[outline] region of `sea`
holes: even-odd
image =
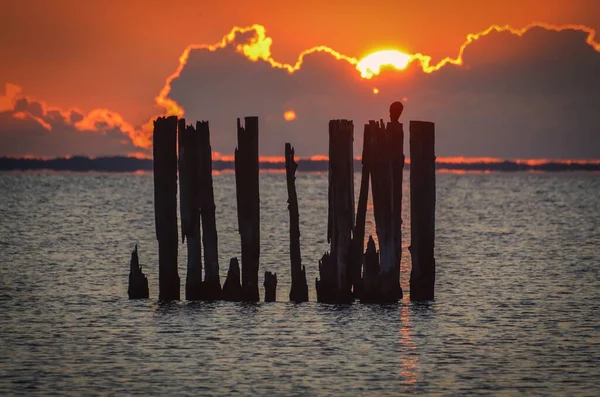
[[[436,173],[437,193],[435,251],[437,269],[435,302],[411,303],[409,285],[411,267],[409,177],[404,175],[402,258],[401,284],[406,297],[398,304],[317,304],[314,281],[318,276],[318,261],[327,248],[327,173],[297,173],[302,257],[309,281],[310,303],[290,304],[289,220],[285,174],[278,172],[260,173],[261,232],[260,283],[266,270],[278,273],[277,301],[273,303],[187,302],[158,302],[158,264],[153,205],[153,178],[152,173],[0,172],[0,395],[48,396],[53,395],[335,395],[513,395],[517,394],[600,395],[600,173],[547,173],[525,172],[487,173]],[[225,278],[230,257],[240,256],[234,173],[214,173],[221,280]],[[130,254],[136,244],[150,287],[150,300],[128,300],[127,291]],[[179,245],[179,271],[184,299],[186,247]],[[371,205],[368,206],[367,236],[376,234]],[[355,189],[358,193],[360,175],[356,173]]]

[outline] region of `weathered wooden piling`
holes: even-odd
[[[237,123],[237,130],[238,146],[235,150],[236,193],[239,231],[241,237],[242,283],[243,301],[259,301],[259,290],[258,279],[260,248],[260,220],[259,181],[258,138],[258,117],[245,117],[245,123],[242,127],[238,118]]]
[[[395,256],[396,248],[394,244],[393,215],[393,188],[390,140],[383,121],[379,122],[370,121],[371,134],[373,153],[373,159],[371,171],[372,194],[373,200],[373,209],[379,246],[379,254],[381,279],[379,298],[385,301],[395,301],[397,293],[394,289],[394,284],[398,284],[398,279],[394,280]]]
[[[277,274],[266,271],[264,275],[265,300],[265,302],[275,302],[276,300]]]
[[[216,225],[215,206],[212,173],[212,150],[210,142],[210,133],[208,121],[198,121],[196,124],[196,132],[198,136],[198,158],[200,177],[199,201],[202,227],[202,240],[204,248],[205,276],[202,290],[203,299],[208,300],[216,300],[220,298],[221,291],[219,271],[218,252],[218,239]]]
[[[153,141],[154,200],[156,233],[159,247],[159,300],[180,300],[180,282],[177,265],[178,241],[177,212],[177,116],[158,117],[154,122]]]
[[[298,201],[295,183],[295,173],[298,166],[294,158],[294,149],[290,143],[285,143],[285,162],[288,197],[288,207],[290,219],[290,249],[291,271],[291,290],[289,295],[290,301],[299,303],[308,301],[308,288],[305,269],[301,262],[299,212]]]
[[[240,269],[238,259],[234,257],[230,261],[229,267],[226,279],[222,289],[221,298],[226,301],[242,301],[242,290],[240,274]]]
[[[198,152],[198,139],[197,132],[192,125],[186,126],[186,120],[182,118],[178,122],[178,140],[180,207],[182,243],[187,241],[187,271],[185,289],[186,300],[199,300],[202,296],[202,272],[201,249],[200,216],[200,176]]]
[[[390,121],[387,125],[386,131],[391,151],[392,183],[392,222],[393,244],[395,249],[393,266],[392,271],[392,277],[389,278],[390,284],[385,286],[385,280],[383,290],[392,292],[391,300],[396,300],[404,298],[400,283],[401,262],[402,248],[402,223],[403,177],[405,158],[403,149],[404,139],[403,124],[398,121],[403,111],[404,105],[400,102],[393,102],[390,107]]]
[[[149,298],[149,293],[148,282],[147,278],[143,273],[141,265],[139,263],[137,248],[137,243],[131,255],[130,266],[128,293],[129,299],[144,299]]]
[[[435,128],[434,123],[422,121],[410,121],[410,190],[411,212],[411,245],[409,249],[411,253],[412,265],[410,284],[410,297],[412,301],[434,300],[435,275],[434,242],[435,228],[435,205],[436,199],[435,176],[435,154],[434,150],[435,138]]]
[[[351,249],[351,243],[354,226],[354,188],[353,145],[353,122],[349,120],[331,120],[329,124],[329,182],[328,195],[329,199],[328,230],[328,239],[331,249],[331,255],[328,261],[322,260],[319,267],[330,266],[335,269],[335,302],[351,302],[353,298],[351,288],[350,266],[349,257]],[[323,286],[331,281],[322,278],[323,284],[317,289],[318,301],[324,301],[325,295],[319,297],[319,290],[323,291]],[[329,274],[331,270],[325,269],[324,274]]]
[[[363,278],[362,276],[365,228],[370,176],[369,164],[370,140],[370,129],[368,124],[364,124],[363,143],[361,165],[361,182],[356,214],[356,220],[352,244],[352,253],[350,258],[353,293],[354,297],[360,299],[363,291]]]

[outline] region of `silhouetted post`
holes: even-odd
[[[266,271],[264,275],[265,300],[265,302],[276,302],[276,296],[277,278],[276,274]]]
[[[387,125],[386,131],[389,144],[391,158],[392,190],[392,226],[394,253],[394,257],[391,277],[383,280],[383,291],[391,291],[391,300],[403,299],[403,293],[400,284],[401,258],[402,250],[402,209],[403,187],[403,173],[405,158],[403,151],[404,136],[403,125],[398,120],[401,115],[403,110],[403,106],[401,102],[394,102],[390,107],[390,121]],[[389,285],[384,284],[389,281]]]
[[[285,162],[288,198],[288,207],[290,219],[290,249],[291,271],[291,290],[289,295],[290,301],[297,302],[304,302],[308,301],[308,287],[306,277],[305,268],[301,262],[300,237],[298,200],[295,184],[295,173],[298,166],[294,159],[294,149],[290,143],[285,143]]]
[[[415,301],[434,300],[435,270],[434,247],[436,190],[435,185],[435,155],[434,151],[435,133],[434,123],[422,121],[410,121],[410,189],[411,211],[411,244],[410,249],[412,260],[412,266],[410,282],[410,298]]]
[[[129,299],[144,299],[149,298],[149,293],[148,282],[147,277],[143,274],[141,265],[139,264],[139,260],[137,250],[137,244],[134,250],[131,255],[130,267],[129,280],[128,293]]]
[[[258,279],[260,244],[259,190],[258,129],[258,117],[245,117],[245,126],[241,126],[239,118],[237,122],[237,130],[238,146],[235,151],[235,166],[238,221],[242,252],[242,288],[244,301],[259,301],[259,290]]]
[[[242,301],[242,289],[240,277],[240,269],[238,259],[234,257],[230,261],[228,272],[223,288],[221,296],[223,300],[228,301]]]
[[[328,262],[323,260],[320,266],[334,266],[336,277],[335,283],[336,287],[335,295],[338,302],[352,302],[351,279],[349,274],[349,256],[351,252],[351,242],[354,226],[354,184],[353,149],[353,122],[349,120],[331,120],[329,124],[329,189],[328,240],[331,245],[331,256]],[[328,284],[329,280],[321,279]],[[324,272],[329,275],[329,270]]]
[[[363,138],[361,181],[358,204],[357,203],[356,221],[352,243],[352,253],[350,257],[350,261],[352,265],[352,275],[353,293],[355,298],[360,298],[363,290],[363,281],[362,276],[365,228],[370,176],[369,165],[368,163],[370,154],[370,132],[369,125],[365,123]]]
[[[373,148],[373,158],[371,176],[374,216],[379,245],[380,265],[381,281],[379,298],[385,302],[398,301],[397,293],[398,279],[394,279],[395,269],[396,248],[394,244],[393,215],[393,189],[392,166],[390,140],[389,135],[382,121],[378,122],[370,121],[371,136]]]
[[[187,241],[187,270],[185,290],[186,300],[201,300],[202,284],[202,272],[200,232],[199,183],[200,174],[198,158],[198,139],[197,132],[192,125],[186,127],[186,120],[182,118],[178,120],[179,168],[180,210],[182,242]]]
[[[154,122],[153,141],[154,198],[155,204],[155,216],[156,232],[159,248],[159,300],[180,300],[180,282],[177,265],[178,239],[177,214],[177,116],[158,117]]]
[[[212,150],[210,142],[210,133],[208,121],[198,121],[196,124],[196,132],[198,136],[198,157],[200,176],[199,202],[201,215],[202,229],[202,240],[204,247],[205,277],[203,288],[203,298],[207,300],[215,300],[220,298],[221,289],[219,272],[218,251],[218,241],[216,224],[214,195],[212,173]]]

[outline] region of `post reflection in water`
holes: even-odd
[[[412,331],[411,314],[409,304],[401,303],[400,306],[400,343],[401,348],[400,355],[400,374],[405,385],[412,385],[417,382],[419,361],[415,346],[414,345],[412,339]]]

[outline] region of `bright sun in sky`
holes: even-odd
[[[381,51],[375,52],[365,57],[358,62],[357,69],[361,72],[361,76],[368,79],[379,74],[383,66],[392,66],[398,70],[402,70],[406,68],[412,60],[412,56],[397,50],[383,50]]]

